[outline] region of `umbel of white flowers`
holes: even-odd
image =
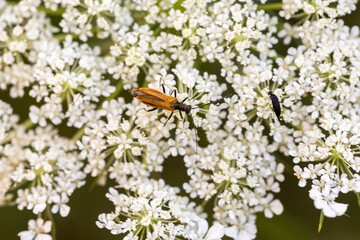
[[[283,212],[283,205],[274,195],[280,191],[280,182],[284,181],[284,165],[279,162],[279,154],[293,160],[295,174],[301,187],[309,186],[309,196],[324,217],[342,216],[349,205],[337,202],[339,195],[360,191],[360,104],[360,40],[358,27],[348,28],[340,18],[354,11],[356,0],[330,1],[315,1],[285,0],[281,3],[223,0],[178,1],[52,0],[40,1],[24,0],[17,2],[0,0],[0,88],[10,97],[0,99],[0,204],[31,210],[38,217],[29,221],[28,230],[18,233],[22,240],[55,238],[53,214],[59,213],[64,218],[70,213],[69,200],[75,190],[83,186],[89,174],[103,187],[110,178],[117,183],[105,196],[116,206],[111,213],[100,213],[96,225],[126,239],[220,239],[225,235],[233,239],[253,239],[257,236],[256,217],[261,211],[268,219]],[[142,109],[146,106],[136,99],[131,100],[127,91],[133,88],[146,87],[161,90],[162,83],[167,93],[176,89],[178,100],[192,107],[191,115],[182,120],[177,110],[168,123],[164,124],[170,112],[165,110],[149,112]],[[163,171],[163,162],[171,156],[183,159],[189,179],[175,187],[168,186],[167,179],[154,178]],[[28,103],[17,114],[12,110],[13,99],[22,99]],[[76,130],[71,138],[63,136],[62,130],[65,125]],[[279,40],[284,42],[283,56],[277,52]],[[212,209],[213,215],[209,217],[204,208]],[[276,95],[280,107],[271,102]],[[21,122],[24,114],[28,115],[28,120]],[[299,16],[297,25],[290,25]]]

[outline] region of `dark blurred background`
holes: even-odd
[[[325,218],[321,233],[317,232],[319,220],[320,212],[314,208],[313,202],[308,195],[308,188],[301,188],[297,186],[298,181],[294,175],[290,164],[286,164],[285,175],[286,179],[281,185],[281,191],[276,197],[281,200],[284,206],[284,211],[282,215],[269,219],[265,218],[262,213],[258,215],[257,224],[258,231],[256,239],[273,240],[289,240],[320,239],[333,240],[342,239],[353,240],[360,239],[360,209],[357,204],[357,200],[355,195],[351,193],[343,195],[339,198],[339,202],[348,203],[349,207],[347,213],[348,216],[343,216],[333,219]],[[100,213],[108,213],[114,210],[114,206],[108,200],[105,196],[109,186],[114,186],[114,183],[109,182],[107,187],[96,187],[90,191],[90,185],[93,180],[89,178],[86,185],[74,193],[70,199],[69,203],[71,210],[68,217],[63,218],[58,215],[55,216],[57,235],[57,240],[70,240],[85,239],[89,240],[98,239],[122,239],[122,237],[113,235],[107,230],[98,228],[95,224],[97,218]],[[17,236],[18,232],[27,230],[27,223],[29,219],[36,219],[36,215],[27,210],[20,211],[15,207],[0,207],[0,240],[5,240],[20,239]],[[187,179],[186,170],[183,165],[181,158],[171,158],[166,160],[163,173],[161,177],[168,180],[167,183],[173,186],[178,186]],[[21,110],[26,109],[32,104],[25,99],[12,99],[11,103],[15,113],[21,115],[23,120],[26,119],[28,113],[25,113]],[[346,25],[359,25],[360,21],[360,12],[358,3],[358,9],[350,15],[346,16],[344,19]],[[62,134],[71,136],[73,133],[73,129],[68,129]],[[1,92],[1,99],[6,100],[10,100],[6,93]],[[291,159],[283,159],[280,161],[291,163]]]

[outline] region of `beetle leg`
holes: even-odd
[[[141,108],[137,110],[136,113],[142,110],[144,110],[148,112],[154,111],[155,110],[159,108],[153,108],[148,110],[145,108]]]
[[[183,112],[179,111],[181,118],[182,120],[183,118],[182,113]]]
[[[187,96],[181,103],[184,103],[188,98]]]
[[[148,112],[151,112],[157,110],[159,108],[154,108],[147,110],[148,109],[144,109]]]
[[[164,127],[166,125],[169,120],[172,116],[174,112],[172,112],[164,124]]]
[[[164,94],[166,94],[164,84],[161,84],[163,91]]]
[[[177,92],[176,94],[176,89],[173,90],[168,94],[171,95],[174,93],[174,97],[176,98]]]
[[[195,131],[195,143],[196,141],[195,149],[196,155],[197,153],[198,141],[197,128],[194,122],[194,119],[191,113],[187,114],[189,115],[192,121]]]

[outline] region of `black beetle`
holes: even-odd
[[[275,94],[274,95],[272,91],[269,91],[268,94],[269,95],[272,102],[273,107],[273,111],[274,111],[280,123],[281,107],[281,106],[279,102],[278,98]]]

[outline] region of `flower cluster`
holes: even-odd
[[[299,186],[304,187],[308,179],[312,182],[309,194],[314,201],[315,207],[322,210],[323,214],[328,217],[343,215],[347,209],[347,205],[335,202],[340,193],[359,192],[358,159],[357,155],[358,143],[358,123],[359,107],[357,100],[360,95],[359,88],[359,69],[355,66],[359,65],[359,30],[356,26],[351,29],[343,25],[343,21],[338,21],[333,29],[319,27],[315,24],[308,24],[309,29],[312,33],[312,37],[306,34],[301,37],[303,42],[311,47],[300,46],[296,49],[292,48],[288,50],[294,57],[293,62],[299,70],[297,78],[303,92],[302,99],[310,101],[310,104],[293,106],[298,127],[294,133],[296,145],[290,148],[289,154],[294,156],[294,164],[307,163],[307,166],[298,165],[294,166],[295,173],[299,180]]]
[[[31,210],[36,214],[44,212],[45,208],[49,207],[53,213],[60,212],[60,216],[67,216],[69,212],[70,208],[67,203],[74,190],[80,187],[84,184],[85,175],[82,170],[83,164],[75,150],[75,144],[68,140],[58,136],[56,130],[49,128],[38,128],[26,131],[23,127],[18,126],[16,130],[12,130],[3,142],[1,153],[1,166],[3,166],[2,183],[2,195],[1,197],[3,205],[6,201],[12,201],[13,195],[7,197],[4,193],[16,192],[16,197],[15,201],[20,211],[24,208]]]
[[[198,239],[204,236],[208,230],[207,220],[205,220],[196,213],[195,204],[189,202],[188,198],[178,196],[179,189],[167,186],[163,181],[158,181],[142,179],[140,183],[137,179],[129,182],[128,190],[131,194],[128,195],[120,193],[114,188],[110,188],[109,193],[106,194],[107,198],[115,204],[115,212],[107,214],[101,214],[96,224],[101,228],[106,228],[110,230],[112,234],[126,233],[124,239],[138,239],[137,236],[143,236],[147,239],[173,239],[181,237],[188,239]],[[213,235],[219,235],[214,233]]]
[[[296,0],[284,0],[283,2],[282,11],[280,11],[280,15],[286,19],[293,17],[301,17],[314,19],[318,20],[318,24],[326,24],[331,22],[335,18],[349,14],[356,9],[356,5],[357,1],[355,0],[341,1],[337,1],[333,0],[327,1],[320,0],[314,1],[310,1],[304,0],[306,1]],[[303,13],[299,13],[300,10]]]
[[[1,175],[0,184],[1,188],[0,195],[1,205],[7,205],[16,204],[19,210],[26,208],[39,216],[47,216],[50,212],[57,213],[64,217],[69,214],[70,208],[67,204],[74,190],[84,185],[85,174],[82,169],[84,164],[79,157],[75,144],[66,138],[60,137],[57,132],[49,126],[45,128],[39,128],[27,130],[32,125],[30,121],[22,125],[18,124],[18,116],[12,115],[12,110],[10,106],[1,101],[2,129],[2,134],[0,150],[1,158],[0,157]],[[28,238],[32,233],[23,232],[19,234],[23,240]],[[51,226],[51,221],[46,227],[46,232],[50,232]],[[35,223],[29,222],[30,229]],[[38,221],[44,221],[40,217]],[[48,209],[48,213],[44,211]]]
[[[187,172],[191,179],[189,182],[184,184],[184,189],[192,197],[198,197],[205,200],[204,202],[208,201],[215,196],[214,215],[214,219],[226,226],[225,234],[235,239],[242,239],[240,238],[253,239],[256,235],[256,230],[255,221],[257,212],[264,212],[265,216],[270,218],[275,214],[282,214],[283,208],[279,200],[275,199],[272,193],[276,193],[280,191],[279,181],[283,181],[284,177],[282,173],[284,166],[275,162],[275,158],[267,153],[258,151],[253,153],[242,144],[232,137],[225,139],[218,138],[215,144],[207,146],[199,155],[185,156],[184,160],[187,168]]]
[[[0,117],[1,115],[0,122],[0,152],[4,153],[6,151],[5,147],[3,143],[9,141],[9,137],[8,132],[12,131],[17,125],[18,120],[18,116],[12,114],[13,112],[12,108],[6,103],[0,100]],[[11,159],[8,160],[5,156],[1,156],[0,161],[0,177],[1,175],[0,182],[0,205],[7,204],[12,197],[13,196],[7,192],[11,189],[12,185],[11,175],[14,170],[14,163],[11,162]]]
[[[84,170],[94,176],[99,176],[104,178],[108,172],[111,179],[115,179],[118,183],[126,181],[128,175],[135,176],[147,176],[153,171],[161,171],[163,159],[160,155],[160,147],[149,140],[141,128],[136,125],[137,116],[131,112],[136,107],[132,104],[125,104],[124,100],[119,97],[118,101],[112,100],[103,104],[101,110],[96,111],[93,120],[87,124],[84,134],[81,139],[77,143],[82,158],[87,160],[87,164]],[[143,160],[139,162],[140,155]]]
[[[17,5],[13,6],[7,5],[5,1],[0,1],[0,64],[0,88],[3,89],[10,87],[10,96],[14,98],[23,96],[25,91],[24,88],[28,87],[35,81],[33,69],[35,61],[33,58],[37,55],[37,51],[35,50],[35,46],[42,41],[47,43],[56,29],[50,24],[50,20],[45,13],[36,10],[35,5],[33,8],[30,1],[22,1]]]
[[[36,214],[44,211],[46,207],[51,207],[51,211],[54,213],[60,212],[60,216],[67,216],[69,212],[70,208],[67,203],[74,190],[81,187],[85,183],[84,179],[86,175],[82,171],[83,164],[75,150],[75,144],[67,139],[62,138],[58,136],[56,131],[49,128],[36,128],[34,131],[30,129],[27,133],[15,131],[11,136],[10,142],[5,144],[4,148],[8,151],[3,153],[7,157],[13,159],[14,170],[11,175],[14,189],[23,184],[31,184],[24,191],[21,187],[17,191],[17,195],[16,202],[20,210],[24,208],[30,209]]]
[[[103,96],[107,97],[115,90],[114,87],[109,85],[111,81],[103,79],[102,74],[106,66],[103,61],[103,59],[99,57],[100,49],[96,48],[93,49],[86,44],[82,44],[72,41],[71,36],[67,36],[65,40],[61,44],[57,41],[50,42],[46,41],[38,42],[35,47],[37,52],[35,63],[34,76],[36,80],[28,94],[37,101],[43,103],[40,108],[34,105],[30,107],[30,111],[29,116],[33,123],[37,123],[41,126],[46,126],[46,120],[49,119],[53,124],[57,125],[61,123],[63,119],[68,118],[67,125],[79,128],[89,121],[87,112],[89,108],[95,108],[92,102],[99,102],[99,97]],[[63,100],[67,102],[67,110],[63,110],[62,104]]]
[[[27,208],[37,215],[37,220],[29,220],[29,230],[18,233],[21,239],[51,239],[52,212],[67,216],[71,207],[67,204],[74,190],[84,185],[86,176],[95,177],[98,184],[104,186],[110,182],[116,183],[106,196],[115,206],[113,213],[101,213],[96,225],[128,239],[219,239],[224,235],[233,239],[255,239],[257,230],[256,219],[259,212],[270,218],[283,212],[283,206],[276,196],[284,179],[284,165],[279,162],[279,156],[293,160],[295,173],[301,188],[310,185],[309,196],[324,217],[335,217],[345,214],[348,205],[337,200],[340,195],[352,192],[360,195],[360,118],[360,36],[358,27],[349,27],[339,18],[355,10],[355,0],[331,1],[312,1],[284,0],[282,4],[248,0],[123,1],[105,0],[58,0],[9,2],[0,0],[0,89],[7,93],[0,101],[0,205],[16,205],[21,210]],[[171,157],[183,159],[189,179],[172,188],[160,177],[166,160]],[[156,109],[158,98],[151,96],[149,102],[132,99],[129,90],[138,90],[149,88],[172,97],[167,109]],[[15,98],[26,99],[28,108],[15,114],[17,108],[10,100]],[[175,101],[191,110],[181,112],[174,107]],[[63,133],[63,129],[77,131],[69,136]]]
[[[302,168],[298,165],[294,166],[295,174],[299,179],[299,186],[304,187],[309,179],[311,182],[311,189],[308,194],[314,201],[315,208],[322,210],[324,215],[328,217],[336,217],[344,214],[347,208],[347,204],[338,203],[336,200],[341,192],[344,194],[350,192],[360,193],[360,168],[359,145],[360,141],[358,117],[354,119],[342,119],[341,115],[334,112],[332,116],[327,116],[322,119],[326,134],[323,133],[320,128],[314,129],[309,129],[304,136],[299,137],[300,143],[296,150],[290,152],[294,157],[294,163],[306,162],[310,164]],[[328,127],[333,117],[338,119],[338,123],[331,123],[331,128]]]

